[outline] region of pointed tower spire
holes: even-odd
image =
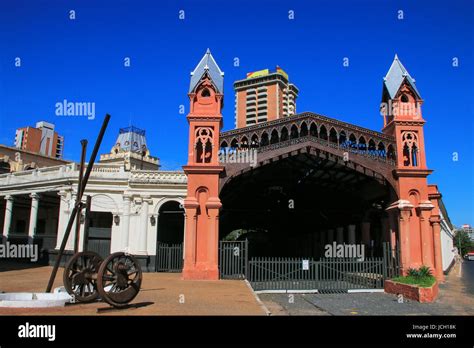
[[[213,57],[209,48],[208,48],[205,54],[196,67],[191,73],[191,78],[189,90],[189,93],[192,93],[196,87],[206,74],[210,79],[216,88],[218,93],[223,94],[223,78],[224,74],[219,67]]]
[[[394,99],[403,83],[406,82],[413,90],[417,98],[421,99],[421,96],[417,89],[415,83],[415,79],[413,79],[401,62],[397,54],[396,53],[391,66],[384,79],[384,86],[387,92],[390,99]]]

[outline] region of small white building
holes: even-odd
[[[160,171],[158,158],[150,156],[145,140],[144,132],[132,127],[121,131],[119,137],[110,154],[101,155],[101,159],[93,168],[83,198],[84,204],[88,195],[92,198],[87,230],[83,213],[79,220],[80,230],[79,251],[83,251],[85,240],[85,229],[88,233],[87,250],[97,252],[104,257],[116,251],[125,251],[137,256],[145,270],[152,271],[156,269],[157,243],[182,244],[184,229],[184,210],[182,206],[187,191],[187,178],[183,171]],[[38,243],[43,253],[43,257],[48,259],[50,263],[55,259],[76,200],[79,171],[79,163],[61,165],[5,174],[0,175],[0,228],[3,239],[16,243]],[[66,248],[69,255],[74,252],[76,221],[72,229]]]

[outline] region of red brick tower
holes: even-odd
[[[223,74],[208,49],[205,55],[191,74],[191,82],[188,96],[190,100],[190,111],[187,117],[189,125],[189,138],[188,163],[183,168],[188,177],[187,196],[184,204],[186,217],[185,222],[184,253],[183,279],[219,280],[218,261],[218,244],[219,210],[221,206],[218,189],[219,179],[219,174],[223,169],[218,160],[219,140],[219,135],[222,125],[223,89]]]
[[[384,81],[382,101],[384,116],[384,125],[383,132],[394,136],[397,144],[397,152],[396,167],[394,174],[398,182],[397,188],[399,200],[387,209],[398,216],[398,227],[402,270],[405,275],[409,267],[429,266],[437,276],[440,270],[435,270],[435,255],[440,257],[439,242],[434,240],[433,231],[430,220],[434,206],[430,200],[428,188],[427,177],[432,171],[428,169],[426,162],[423,128],[425,121],[422,117],[421,106],[423,101],[416,87],[415,82],[396,55]]]

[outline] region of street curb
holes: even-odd
[[[244,281],[247,286],[252,293],[257,302],[261,307],[264,311],[267,316],[271,316],[272,314],[265,305],[260,299],[256,293],[251,286],[247,279],[244,279]]]
[[[317,290],[261,290],[257,291],[253,291],[257,294],[297,294],[302,293],[300,294],[313,293],[319,293],[319,291]]]

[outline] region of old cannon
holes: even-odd
[[[65,267],[63,275],[63,280],[65,288],[70,295],[77,301],[82,302],[90,302],[94,301],[99,297],[106,302],[111,305],[118,308],[126,306],[130,302],[138,295],[142,280],[142,271],[138,262],[133,256],[126,253],[120,252],[113,253],[104,260],[99,254],[88,251],[77,253],[69,260]]]

